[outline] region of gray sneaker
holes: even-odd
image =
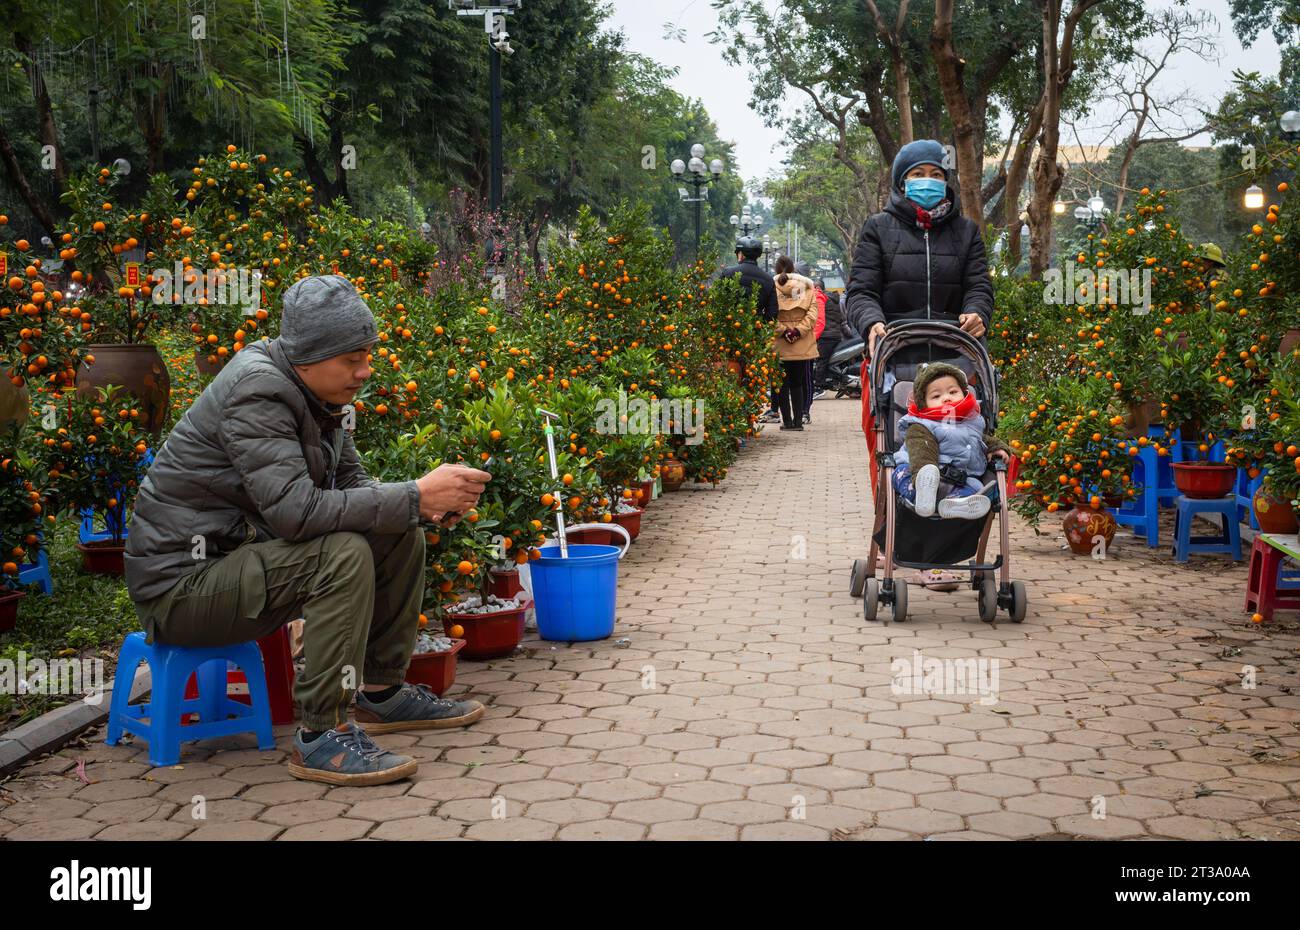
[[[322,734],[311,742],[304,742],[301,729],[295,735],[288,768],[291,775],[299,779],[348,786],[365,786],[383,784],[411,776],[418,770],[417,760],[381,749],[362,729],[353,724],[346,723]]]
[[[436,729],[466,726],[479,719],[486,709],[477,701],[456,701],[440,698],[425,685],[407,683],[394,695],[384,702],[372,702],[363,691],[358,691],[354,715],[357,722],[371,732],[382,733],[410,730]]]

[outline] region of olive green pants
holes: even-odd
[[[353,693],[361,684],[393,685],[402,683],[416,640],[424,586],[425,540],[418,527],[406,533],[368,537],[344,531],[297,543],[280,540],[249,543],[183,577],[168,593],[135,606],[150,639],[185,647],[218,646],[259,639],[299,616],[305,620],[303,639],[306,667],[296,679],[294,693],[302,711],[302,725],[308,730],[327,730],[346,722]]]

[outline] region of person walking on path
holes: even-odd
[[[344,277],[328,275],[298,280],[284,295],[279,338],[245,346],[203,392],[172,431],[141,484],[125,555],[126,584],[149,640],[185,647],[219,646],[263,638],[294,618],[304,617],[305,669],[294,684],[303,719],[292,745],[289,772],[297,778],[340,785],[381,784],[412,775],[417,761],[379,748],[366,733],[465,726],[485,712],[479,702],[440,700],[425,687],[403,684],[416,639],[425,583],[425,541],[420,521],[453,523],[476,504],[491,474],[459,465],[443,465],[416,480],[382,484],[365,475],[343,415],[370,374],[369,353],[379,337],[371,310]],[[355,692],[355,724],[347,720]]]
[[[869,364],[877,340],[885,334],[887,323],[905,320],[934,320],[948,322],[982,341],[990,324],[993,307],[993,289],[984,246],[977,223],[960,215],[960,200],[947,175],[944,146],[936,140],[921,139],[900,147],[891,168],[892,194],[884,210],[865,221],[856,246],[845,296],[845,318],[869,347],[862,368],[862,384],[869,384]],[[873,492],[878,481],[873,434],[874,427],[869,390],[862,391],[862,426],[867,439]],[[948,586],[956,583],[949,579],[938,582]],[[939,576],[928,576],[927,580],[934,583]]]
[[[752,236],[743,236],[735,242],[737,263],[723,269],[718,275],[719,280],[734,276],[740,278],[743,286],[752,293],[757,289],[756,309],[763,319],[769,321],[775,319],[778,311],[778,304],[773,276],[758,265],[758,259],[763,253],[762,241]],[[776,422],[779,418],[777,410],[777,391],[773,390],[770,402],[770,408],[762,418],[764,422]]]
[[[815,286],[810,279],[794,272],[794,263],[786,256],[780,256],[776,266],[776,288],[780,308],[775,322],[774,343],[783,368],[784,377],[778,398],[783,430],[802,431],[807,373],[817,355],[815,333],[817,317]]]

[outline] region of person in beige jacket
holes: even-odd
[[[784,380],[778,396],[778,403],[782,419],[781,430],[802,430],[806,399],[807,368],[815,363],[818,356],[815,332],[818,315],[815,283],[807,277],[794,273],[794,262],[787,256],[780,256],[775,264],[778,313],[774,325],[774,343],[782,365]]]

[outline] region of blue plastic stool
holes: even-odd
[[[113,689],[106,738],[107,745],[117,745],[125,730],[148,742],[150,765],[159,766],[179,764],[181,743],[247,732],[256,733],[259,749],[275,749],[267,686],[261,653],[255,641],[217,647],[185,648],[160,643],[146,644],[143,631],[127,635],[117,661],[117,681]],[[153,676],[150,701],[139,704],[128,704],[136,669],[141,660],[148,662]],[[250,705],[227,698],[227,663],[233,663],[243,670],[249,691]],[[192,674],[197,677],[198,698],[186,700],[183,693]],[[181,719],[196,712],[201,721],[185,725]]]
[[[19,567],[18,580],[19,585],[38,584],[43,594],[52,595],[52,577],[46,552],[42,549],[38,554],[37,561],[33,563],[24,563]]]
[[[1139,448],[1138,455],[1130,457],[1133,464],[1133,483],[1141,486],[1141,493],[1123,502],[1120,508],[1110,510],[1119,524],[1132,526],[1134,535],[1146,538],[1149,547],[1157,547],[1159,543],[1159,514],[1161,506],[1168,506],[1181,495],[1173,483],[1173,475],[1169,456],[1159,456],[1151,444]]]
[[[1238,468],[1235,493],[1239,511],[1239,522],[1247,522],[1252,529],[1258,530],[1259,526],[1253,509],[1253,496],[1262,484],[1267,469],[1261,469],[1258,475],[1253,479],[1249,477],[1247,469]]]
[[[1240,524],[1237,518],[1237,502],[1234,493],[1218,499],[1194,499],[1179,495],[1175,502],[1175,561],[1186,563],[1192,553],[1229,553],[1236,562],[1241,560]],[[1222,529],[1218,536],[1191,536],[1193,519],[1196,514],[1221,514]]]
[[[81,519],[78,541],[84,546],[92,542],[116,538],[124,540],[129,536],[129,528],[127,524],[125,503],[120,503],[117,507],[102,510],[105,528],[103,531],[96,530],[95,521],[97,511],[91,508],[83,509],[79,512]],[[148,448],[142,456],[139,465],[139,474],[141,479],[154,460],[153,449]],[[116,535],[113,531],[115,526],[120,530]]]

